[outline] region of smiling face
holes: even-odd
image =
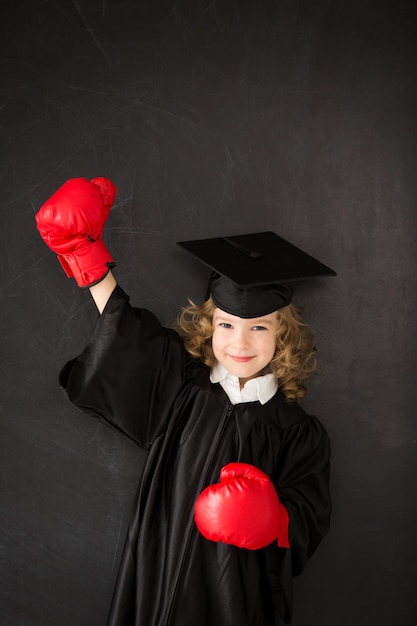
[[[276,332],[278,328],[278,321],[276,312],[258,318],[244,319],[225,312],[215,307],[213,318],[213,326],[212,347],[216,360],[221,364],[233,375],[237,376],[240,380],[241,387],[249,380],[260,374],[273,358],[276,348]]]

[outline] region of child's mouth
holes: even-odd
[[[255,357],[251,356],[238,356],[230,355],[230,358],[236,362],[241,363],[246,363],[250,361]]]

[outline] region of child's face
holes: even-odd
[[[216,360],[221,364],[232,374],[239,378],[242,386],[246,381],[259,375],[272,359],[276,349],[276,332],[278,328],[278,321],[276,312],[258,318],[244,319],[225,312],[215,307],[213,318],[213,324],[214,332],[212,338],[212,347]]]

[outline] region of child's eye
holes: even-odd
[[[253,330],[259,331],[266,330],[266,327],[259,325],[257,325],[253,327]]]
[[[231,329],[232,327],[233,326],[229,323],[224,322],[220,323],[220,326],[226,329]]]

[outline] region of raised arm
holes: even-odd
[[[117,282],[114,276],[110,270],[105,278],[101,281],[90,288],[90,292],[100,314],[102,313],[111,295],[117,284]]]
[[[101,313],[116,285],[115,279],[109,270],[114,266],[114,262],[102,238],[103,229],[116,194],[116,188],[109,179],[101,177],[90,180],[83,178],[75,178],[67,181],[45,202],[36,215],[37,227],[46,245],[57,254],[60,262],[68,277],[74,277],[79,286],[89,288],[97,307]]]

